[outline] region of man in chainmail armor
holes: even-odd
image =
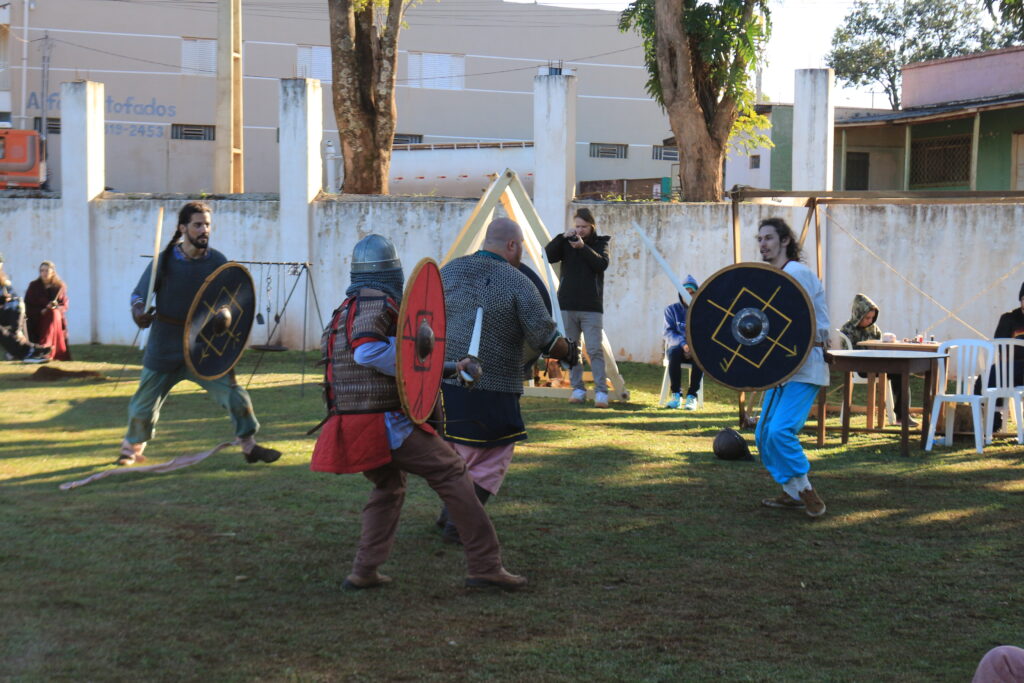
[[[464,461],[427,424],[415,425],[402,410],[396,379],[396,327],[405,278],[394,245],[384,236],[371,235],[358,242],[352,256],[351,286],[321,338],[325,364],[325,397],[330,411],[313,451],[311,470],[342,474],[360,472],[375,485],[362,514],[362,531],[352,570],[341,586],[348,591],[373,588],[390,582],[390,578],[377,572],[392,549],[405,495],[407,472],[421,476],[440,497],[462,530],[468,571],[467,587],[496,587],[512,591],[527,584],[526,579],[504,570],[496,532],[476,495]],[[468,358],[446,368],[450,374],[473,369]]]
[[[442,384],[442,435],[466,461],[481,503],[498,493],[513,455],[514,443],[527,438],[519,403],[523,390],[523,358],[535,357],[535,350],[573,366],[580,361],[580,351],[577,343],[560,336],[535,284],[519,270],[523,249],[523,234],[519,225],[507,218],[499,218],[489,223],[480,251],[453,260],[440,270],[446,297],[447,338],[446,355],[448,361],[464,357],[468,353],[478,308],[483,308],[483,322],[478,356],[484,375],[469,388],[447,378]],[[459,543],[461,527],[443,509],[437,523],[446,542]]]

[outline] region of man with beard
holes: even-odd
[[[446,296],[447,337],[446,356],[449,361],[467,356],[479,307],[484,311],[478,356],[484,371],[482,378],[468,389],[452,379],[442,383],[442,435],[466,461],[481,503],[498,493],[513,455],[514,443],[527,438],[519,404],[523,389],[523,356],[532,348],[573,367],[581,361],[578,343],[560,336],[534,282],[520,271],[523,248],[523,234],[519,225],[507,218],[499,218],[489,223],[480,251],[455,259],[440,269]],[[443,540],[453,543],[460,542],[459,531],[443,510],[437,525],[443,528]]]
[[[228,261],[223,254],[208,247],[211,224],[211,210],[205,203],[189,202],[179,211],[178,228],[159,257],[154,290],[157,294],[155,313],[146,310],[151,268],[148,264],[131,296],[131,313],[136,324],[141,328],[152,327],[144,354],[138,389],[130,402],[128,428],[120,449],[117,465],[130,465],[146,459],[143,453],[146,443],[152,438],[161,407],[174,385],[186,378],[203,387],[218,404],[229,412],[234,428],[237,443],[241,446],[247,462],[274,462],[282,455],[279,451],[258,445],[253,437],[259,428],[248,392],[237,383],[233,371],[215,380],[201,379],[189,371],[185,363],[182,339],[184,322],[195,296],[207,277]]]

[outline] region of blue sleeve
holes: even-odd
[[[676,314],[676,309],[674,305],[670,305],[665,310],[665,318],[664,337],[669,346],[682,346],[685,342],[685,334],[680,335],[678,321]],[[681,327],[685,331],[685,324]]]
[[[152,268],[152,264],[150,262],[145,268],[136,286],[131,294],[130,303],[132,305],[137,301],[142,301],[148,292],[150,277]]]
[[[358,346],[354,352],[354,361],[360,365],[374,369],[384,375],[395,376],[396,372],[396,349],[394,337],[389,337],[387,342],[379,341],[366,342]]]

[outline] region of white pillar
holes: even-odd
[[[323,106],[320,80],[295,78],[281,80],[279,110],[279,155],[280,233],[283,237],[281,260],[304,262],[311,261],[312,203],[322,187],[321,141],[323,134]],[[291,322],[284,343],[293,349],[301,346],[303,293],[297,289],[289,308]],[[319,324],[313,312],[307,320],[306,346],[319,342]]]
[[[833,74],[832,69],[801,69],[796,71],[793,124],[792,191],[833,190],[834,125]]]
[[[104,83],[89,81],[75,81],[61,85],[61,156],[62,236],[59,247],[63,254],[62,277],[66,282],[72,307],[68,317],[70,343],[89,343],[97,340],[96,315],[97,300],[93,290],[95,263],[90,215],[91,202],[105,191]]]
[[[829,69],[801,69],[796,71],[794,103],[792,165],[792,191],[829,191],[833,190],[834,132],[833,70]],[[821,272],[817,273],[823,283],[827,282],[828,265],[830,261],[826,211],[821,211],[821,242],[822,264]],[[805,263],[816,272],[818,246],[812,229],[803,246]],[[829,300],[830,310],[843,310],[831,306],[835,303]],[[799,233],[800,226],[794,226]]]
[[[555,234],[564,231],[568,218],[568,205],[575,195],[576,125],[576,77],[560,68],[542,67],[541,74],[534,77],[534,145],[535,167],[533,201],[540,216],[550,233]]]

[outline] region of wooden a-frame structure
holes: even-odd
[[[564,335],[564,327],[557,297],[559,278],[545,256],[544,247],[552,237],[536,210],[517,174],[510,168],[495,177],[478,202],[443,259],[442,265],[455,258],[472,253],[478,250],[484,238],[486,225],[491,221],[495,209],[500,203],[508,217],[523,227],[524,243],[524,252],[534,264],[547,286],[552,306],[552,315],[560,332]],[[613,400],[629,400],[629,394],[624,379],[619,372],[607,334],[602,329],[602,347],[604,351],[607,376],[612,386],[608,397]],[[528,386],[523,390],[527,396],[566,397],[571,395],[571,388],[542,387]],[[593,399],[593,390],[588,390],[588,397]]]

